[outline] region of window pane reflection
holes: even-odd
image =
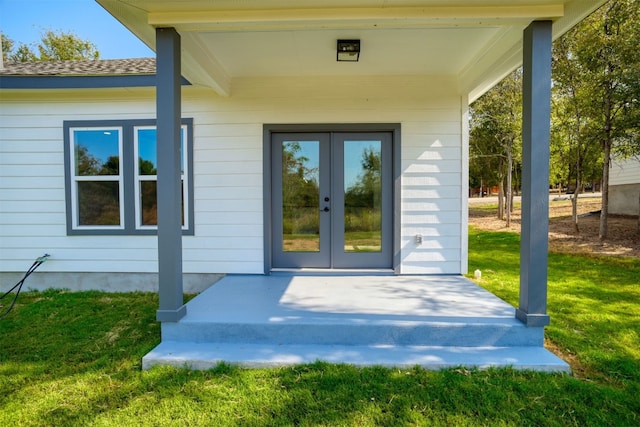
[[[119,130],[115,129],[103,129],[99,130],[77,130],[73,131],[74,143],[75,171],[76,176],[117,175],[119,175],[120,152],[119,141]]]
[[[319,141],[285,141],[282,145],[282,170],[283,252],[318,252],[320,248],[319,227],[320,214],[319,197]]]
[[[381,252],[382,248],[381,243],[382,215],[381,205],[382,199],[382,190],[381,141],[344,141],[344,226],[345,252]]]
[[[154,128],[138,128],[137,133],[139,172],[140,175],[157,175],[157,130]],[[184,158],[184,128],[181,128],[181,146],[180,150],[181,158],[181,173],[184,174],[185,165]]]
[[[158,221],[157,214],[157,181],[153,180],[141,181],[140,184],[141,225],[146,226],[157,226]],[[183,184],[181,201],[182,209],[182,225],[184,225],[184,186]]]
[[[120,225],[120,207],[119,202],[120,198],[118,181],[77,181],[78,205],[78,222],[80,226],[99,225]]]

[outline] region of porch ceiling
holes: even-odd
[[[182,74],[194,84],[208,86],[225,96],[231,94],[233,79],[237,77],[379,75],[452,75],[458,78],[461,94],[469,94],[472,101],[521,63],[522,30],[533,20],[550,19],[554,21],[554,36],[560,36],[606,0],[279,0],[188,0],[95,0],[153,49],[155,45],[155,27],[175,27],[182,37]],[[360,39],[363,46],[358,63],[340,63],[336,61],[336,39]]]

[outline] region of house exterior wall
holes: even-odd
[[[634,158],[625,160],[613,162],[610,173],[609,190],[609,212],[613,214],[628,215],[638,215],[640,211],[640,160]]]
[[[199,87],[183,87],[182,117],[193,117],[194,146],[193,157],[195,236],[183,236],[183,272],[190,275],[207,275],[221,273],[264,274],[263,179],[263,124],[399,123],[401,127],[401,199],[400,274],[457,274],[466,272],[466,147],[462,119],[467,110],[453,79],[437,76],[388,76],[377,77],[235,79],[231,97],[220,97],[211,90]],[[0,253],[1,271],[6,274],[24,271],[36,257],[48,252],[52,258],[39,270],[62,273],[157,273],[157,238],[153,236],[67,236],[66,225],[63,135],[63,120],[149,119],[155,117],[155,90],[151,88],[120,88],[115,89],[38,91],[14,90],[0,92],[0,204]],[[423,235],[423,243],[418,247],[414,241],[417,234]],[[122,283],[123,291],[139,286]]]

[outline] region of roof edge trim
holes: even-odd
[[[0,77],[0,89],[85,89],[108,88],[141,87],[156,87],[156,76],[155,75],[106,76],[79,76],[75,75],[63,76],[50,76],[4,75]],[[191,85],[191,83],[182,77],[182,85]]]

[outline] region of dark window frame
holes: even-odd
[[[69,120],[63,122],[64,146],[65,186],[67,235],[157,235],[157,227],[138,227],[136,219],[136,191],[135,186],[139,184],[135,177],[135,170],[138,166],[138,162],[135,158],[135,130],[139,127],[157,126],[156,119],[125,119],[121,120]],[[71,188],[76,184],[73,180],[72,169],[74,165],[72,143],[70,131],[75,128],[120,128],[122,141],[122,159],[121,170],[123,194],[123,209],[122,227],[88,226],[77,226],[74,222],[73,208],[78,205],[73,201],[74,193]],[[184,118],[180,121],[182,126],[186,126],[187,136],[184,142],[186,147],[185,160],[186,167],[185,176],[186,181],[185,190],[185,225],[182,231],[182,235],[194,235],[193,144],[193,118]]]

